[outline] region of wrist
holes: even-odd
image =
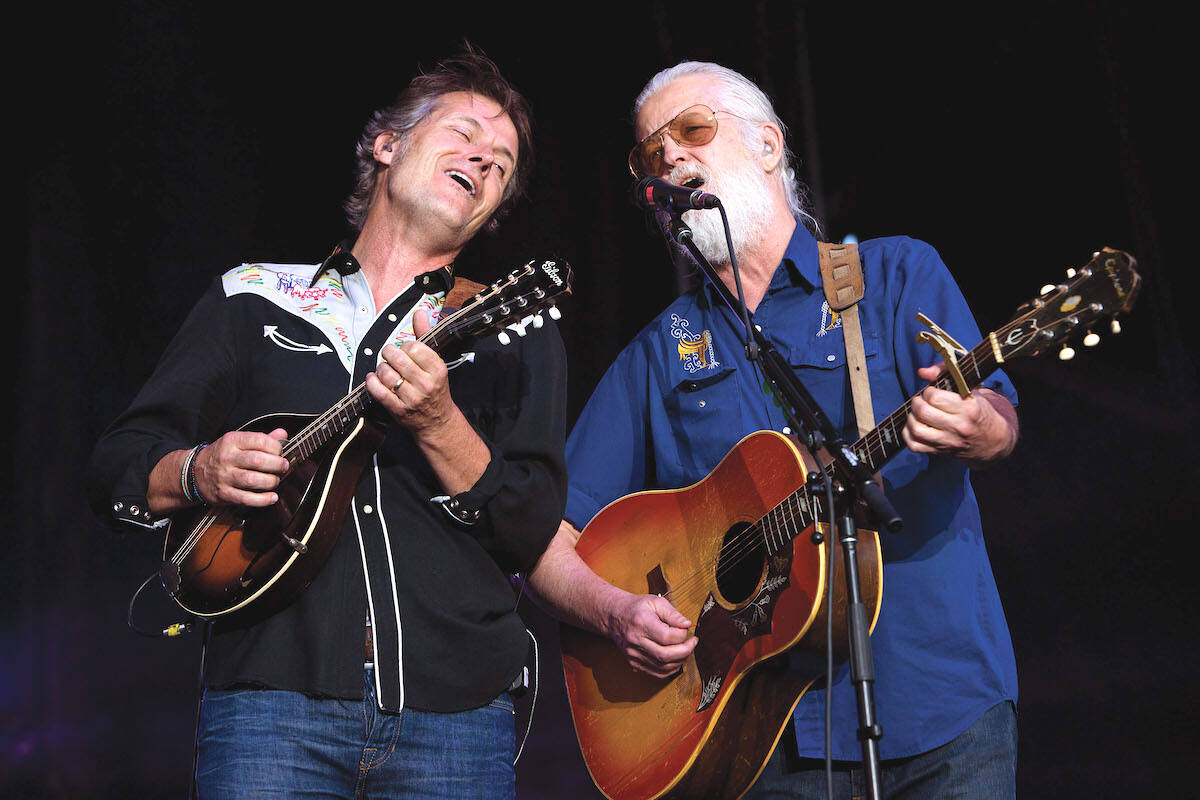
[[[185,500],[191,504],[209,506],[208,502],[201,493],[197,484],[195,469],[197,456],[207,447],[209,443],[200,443],[187,452],[182,465],[180,476],[180,485]]]

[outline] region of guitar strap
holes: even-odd
[[[862,268],[856,244],[838,244],[818,242],[820,270],[824,292],[830,309],[841,316],[844,342],[850,378],[855,417],[860,438],[873,429],[875,422],[870,393],[864,345],[857,306],[865,291]]]
[[[454,284],[445,299],[443,306],[443,313],[452,313],[458,310],[473,297],[488,287],[484,285],[462,277],[456,276]]]

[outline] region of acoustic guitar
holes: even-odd
[[[321,415],[271,414],[249,422],[240,429],[267,433],[277,428],[298,432],[285,441],[282,453],[291,466],[278,487],[279,502],[261,510],[234,506],[188,508],[171,516],[159,575],[170,596],[186,611],[205,619],[235,614],[267,615],[283,607],[311,583],[332,552],[363,469],[386,436],[385,415],[370,413],[376,405],[362,383]],[[570,292],[571,268],[565,261],[535,260],[475,295],[466,305],[445,317],[419,340],[441,354],[450,347],[498,330],[501,342],[509,343],[509,329],[523,337],[529,324],[541,328],[543,310],[557,320],[556,298]]]
[[[834,548],[835,581],[826,583],[830,545],[824,495],[805,485],[813,463],[786,436],[763,430],[743,438],[707,477],[687,488],[638,492],[608,504],[585,527],[575,549],[599,576],[629,592],[661,594],[693,622],[698,644],[679,674],[662,680],[633,669],[612,640],[566,625],[561,630],[562,659],[571,714],[585,763],[596,786],[611,800],[740,797],[752,784],[770,756],[802,695],[825,670],[826,598],[833,591],[834,657],[846,659],[845,581],[840,566],[842,548]],[[939,346],[949,367],[934,385],[966,394],[1009,359],[1034,355],[1086,331],[1092,322],[1130,309],[1141,284],[1132,256],[1106,247],[1064,284],[1048,287],[1013,319],[969,352],[946,346],[945,338],[923,332],[919,338]],[[901,433],[911,409],[911,399],[851,446],[873,474],[904,447]],[[882,567],[877,534],[861,529],[858,556],[863,600],[874,628],[882,596]]]

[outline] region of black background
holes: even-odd
[[[1133,252],[1146,285],[1121,334],[1065,363],[1052,356],[1010,364],[1020,394],[1023,438],[1011,460],[976,476],[993,563],[1017,652],[1021,683],[1019,787],[1023,796],[1171,796],[1186,792],[1197,747],[1192,549],[1198,470],[1195,349],[1184,247],[1186,118],[1195,98],[1183,20],[1101,3],[955,7],[937,14],[766,2],[457,7],[419,15],[398,4],[339,4],[335,10],[218,2],[165,4],[124,0],[71,11],[45,3],[8,30],[10,165],[27,202],[18,207],[9,309],[15,333],[4,506],[11,512],[0,569],[0,795],[16,797],[182,797],[187,785],[200,638],[141,639],[124,627],[128,598],[157,565],[159,542],[141,531],[115,536],[91,520],[83,498],[84,463],[96,437],[132,396],[211,277],[245,260],[318,261],[345,232],[340,206],[351,185],[352,151],[364,120],[413,76],[470,37],[533,102],[538,152],[532,191],[498,235],[474,242],[459,263],[465,275],[491,281],[539,254],[558,254],[576,270],[575,293],[560,324],[570,357],[570,420],[619,348],[673,297],[676,283],[662,246],[627,200],[630,102],[653,72],[684,59],[714,60],[744,72],[778,104],[829,239],[907,234],[933,243],[949,265],[985,331],[1002,325],[1022,302],[1106,245]],[[598,797],[583,767],[565,708],[554,626],[524,600],[521,607],[539,641],[541,687],[517,775],[521,798]],[[145,625],[174,621],[174,607],[155,590],[138,613]]]

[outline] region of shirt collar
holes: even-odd
[[[768,289],[769,293],[788,286],[800,286],[811,292],[821,284],[817,242],[804,225],[798,222],[786,249],[780,269],[777,270]]]
[[[361,265],[351,252],[352,241],[346,238],[336,246],[314,275],[310,284],[310,288],[316,285],[317,281],[328,271],[333,270],[338,272],[343,278],[361,270]],[[423,293],[431,295],[448,292],[454,285],[453,263],[417,276],[414,283],[423,287]],[[427,276],[429,281],[423,281]]]
[[[798,221],[786,249],[782,260],[772,277],[767,292],[772,293],[788,287],[799,287],[811,292],[821,285],[817,241],[803,224]],[[717,291],[701,273],[705,290],[702,294],[705,301],[721,301]]]

